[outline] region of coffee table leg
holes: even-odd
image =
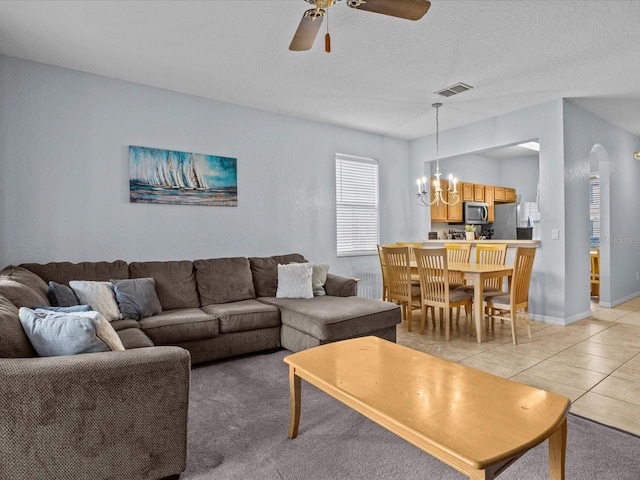
[[[549,457],[550,479],[553,480],[565,480],[565,463],[566,451],[567,429],[567,422],[566,417],[558,429],[549,437]]]
[[[289,432],[288,437],[292,439],[297,437],[300,415],[301,393],[301,378],[295,374],[295,370],[293,366],[289,366],[290,397],[291,407]]]

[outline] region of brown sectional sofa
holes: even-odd
[[[306,299],[276,298],[278,264],[307,261],[300,254],[278,256],[224,258],[188,261],[138,262],[28,263],[0,271],[0,449],[4,457],[0,463],[0,478],[100,479],[105,478],[150,479],[177,478],[186,466],[186,434],[190,364],[282,347],[294,352],[327,342],[373,334],[395,342],[395,328],[401,317],[398,305],[356,297],[356,280],[329,274],[324,288],[327,295]],[[125,319],[111,321],[126,350],[59,357],[37,357],[19,322],[18,307],[47,304],[47,281],[68,285],[70,280],[103,280],[153,277],[162,312],[139,320]]]

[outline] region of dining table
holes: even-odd
[[[483,299],[484,285],[484,281],[491,278],[506,277],[510,279],[513,274],[513,266],[507,265],[498,265],[475,263],[455,262],[447,263],[448,271],[461,273],[464,280],[470,280],[474,287],[473,318],[474,317],[477,342],[482,343],[482,320],[484,316],[484,303]],[[417,265],[413,260],[411,263],[412,273],[417,273]]]

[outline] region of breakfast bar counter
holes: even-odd
[[[448,243],[458,243],[463,244],[470,243],[474,246],[480,244],[507,244],[508,248],[525,247],[540,247],[542,241],[538,240],[500,240],[496,239],[488,240],[473,240],[451,239],[450,240],[444,239],[437,240],[424,240],[423,245],[426,247],[441,247]]]

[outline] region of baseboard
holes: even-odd
[[[543,323],[561,326],[566,326],[574,323],[585,318],[589,318],[592,314],[591,310],[587,310],[589,311],[582,312],[565,319],[565,318],[546,316],[542,315],[530,314],[529,316],[531,320],[538,321]]]

